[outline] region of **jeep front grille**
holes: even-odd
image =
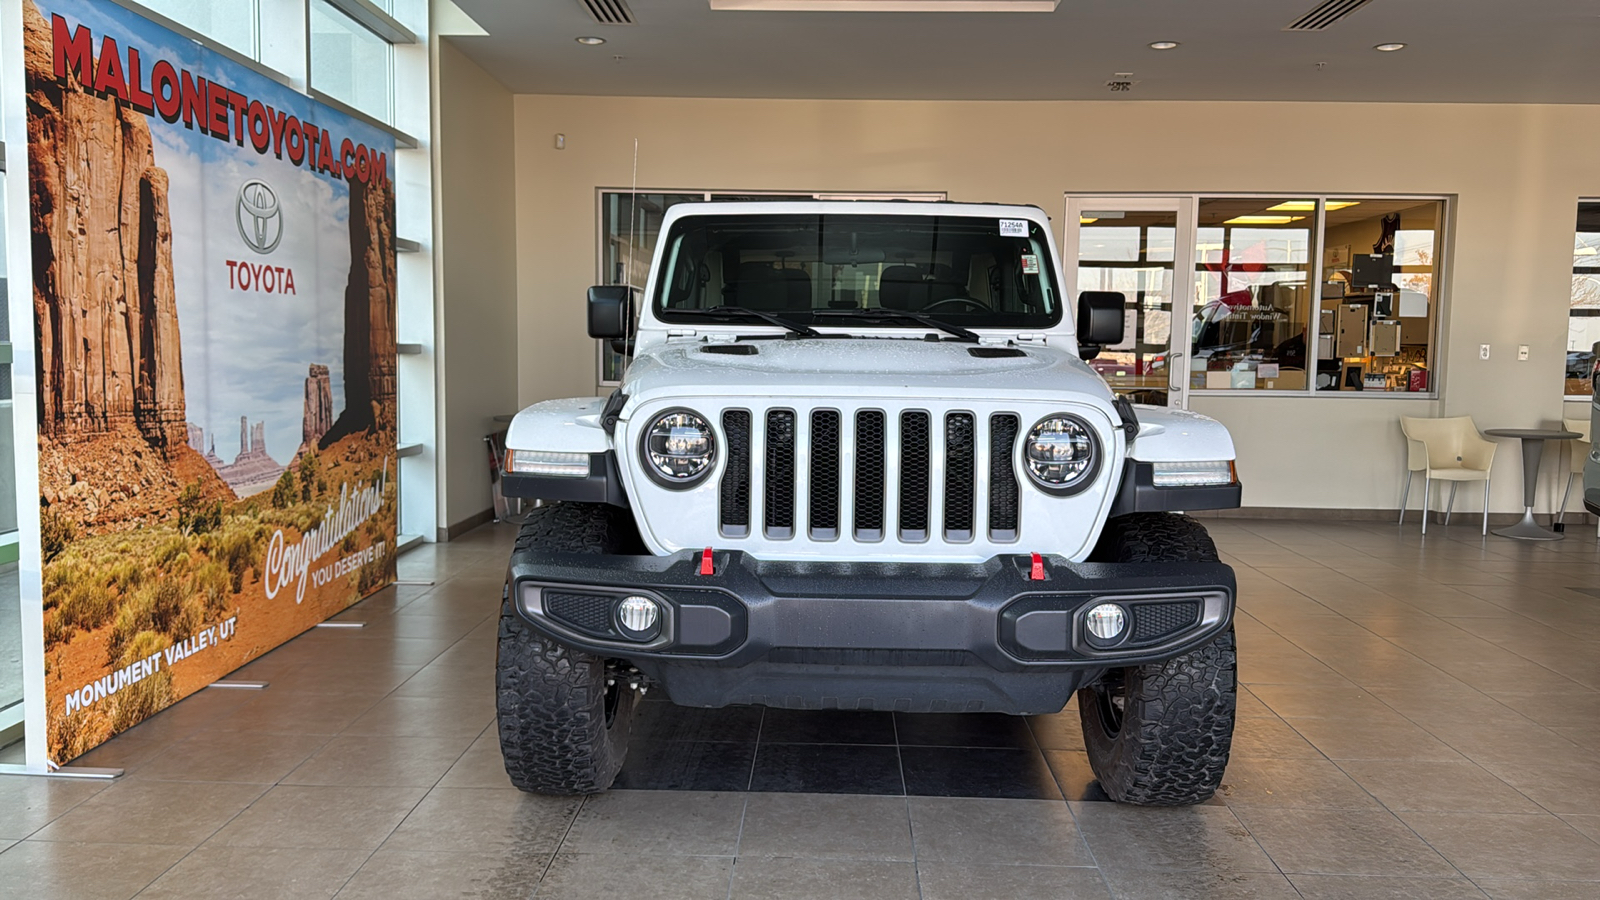
[[[767,540],[785,540],[802,536],[814,541],[834,541],[847,532],[857,542],[878,542],[893,534],[901,543],[922,543],[941,538],[944,543],[970,543],[983,532],[994,542],[1016,542],[1021,530],[1019,484],[1013,468],[1021,418],[1013,412],[981,416],[966,410],[906,410],[892,417],[880,409],[843,410],[821,407],[813,409],[724,410],[721,420],[727,459],[719,486],[719,532],[723,538],[749,538],[756,518]],[[752,510],[752,497],[761,499],[761,510]]]

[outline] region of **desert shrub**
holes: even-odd
[[[176,640],[187,637],[199,623],[195,612],[185,604],[185,587],[176,579],[167,577],[154,580],[144,585],[118,610],[108,646],[108,663],[114,663],[124,655],[135,636],[142,632],[164,634]]]
[[[195,482],[184,488],[177,499],[178,517],[178,528],[185,534],[205,534],[220,526],[222,519],[222,500],[208,500],[203,495],[199,483]]]
[[[300,498],[302,502],[311,502],[316,495],[317,483],[321,469],[320,461],[315,452],[309,452],[299,460],[297,468],[297,476],[300,487]]]
[[[105,586],[93,580],[86,579],[75,584],[69,589],[55,613],[63,625],[90,631],[100,627],[110,620],[116,611],[115,601],[110,592]]]
[[[201,565],[194,574],[192,585],[192,595],[199,604],[201,621],[208,621],[217,614],[228,609],[231,597],[234,592],[231,587],[233,578],[227,565],[220,560],[212,560]]]
[[[272,491],[271,502],[274,509],[287,510],[295,504],[299,493],[294,469],[286,468],[276,483]]]
[[[109,714],[113,731],[121,731],[134,725],[176,701],[176,693],[171,673],[164,668],[153,675],[125,688],[114,695],[109,702]],[[163,650],[170,642],[157,633],[145,631],[133,636],[127,643],[121,655],[114,663],[120,667]]]
[[[259,541],[256,527],[230,528],[217,542],[214,557],[225,565],[231,577],[230,582],[232,593],[242,592],[246,574],[252,572],[258,567],[259,549]]]
[[[341,542],[340,548],[342,553],[347,554],[355,553],[359,546],[357,532],[351,532],[345,536]]]
[[[139,560],[125,556],[110,564],[106,571],[105,583],[109,587],[115,587],[124,595],[129,594],[143,582],[146,572],[144,566]]]
[[[155,550],[154,558],[158,565],[169,570],[181,559],[187,560],[191,549],[189,540],[185,535],[180,533],[172,536],[161,543]]]
[[[44,635],[45,647],[47,651],[59,644],[68,642],[74,632],[71,626],[65,622],[62,616],[56,612],[50,612],[45,615],[44,622]]]
[[[41,511],[41,540],[43,561],[48,562],[60,555],[77,537],[76,527],[72,521],[53,510],[46,508]]]
[[[87,726],[87,713],[82,711],[68,715],[62,710],[50,713],[48,720],[49,742],[49,754],[52,759],[63,763],[84,753],[93,743],[90,730]]]
[[[72,559],[63,559],[45,566],[42,575],[42,584],[44,595],[44,605],[46,609],[52,608],[65,598],[66,593],[73,585],[93,577],[92,568],[86,561]]]

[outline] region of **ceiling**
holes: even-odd
[[[637,25],[599,25],[577,0],[454,0],[488,32],[487,36],[450,38],[489,72],[517,93],[786,98],[1395,101],[1600,103],[1600,0],[1375,0],[1320,32],[1286,32],[1282,28],[1317,6],[1321,0],[1063,0],[1052,13],[923,13],[712,11],[708,0],[628,0]],[[1118,73],[1132,73],[1132,90],[1113,94],[1106,84]],[[1147,44],[1165,40],[1182,42],[1176,50],[1154,51]],[[1404,41],[1406,50],[1381,54],[1374,45]],[[583,46],[574,39],[591,35],[607,39],[602,46]]]

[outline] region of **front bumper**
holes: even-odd
[[[1031,580],[1031,557],[1007,554],[976,564],[765,561],[734,550],[713,554],[713,574],[701,575],[701,554],[685,552],[670,557],[558,555],[523,552],[513,556],[509,579],[515,609],[541,633],[560,644],[631,662],[661,684],[676,703],[698,706],[756,703],[780,707],[1027,712],[1055,712],[1075,690],[1099,677],[1107,669],[1168,659],[1205,644],[1231,624],[1235,592],[1233,571],[1222,563],[1075,564],[1058,557],[1045,557],[1045,580]],[[638,595],[654,599],[662,611],[660,633],[643,642],[624,638],[613,607],[625,597]],[[1121,604],[1131,620],[1123,639],[1115,646],[1094,646],[1082,627],[1083,612],[1102,601]]]

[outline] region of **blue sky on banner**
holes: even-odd
[[[267,451],[280,464],[289,462],[300,444],[305,377],[312,362],[329,366],[335,414],[343,408],[343,359],[344,291],[349,270],[349,187],[344,180],[253,147],[249,141],[219,140],[194,127],[148,115],[156,164],[168,173],[173,263],[188,421],[202,427],[225,463],[239,453],[239,417],[265,424]],[[144,88],[150,89],[150,70],[159,58],[327,131],[336,147],[344,137],[387,154],[390,181],[393,176],[394,142],[388,133],[336,111],[107,0],[39,0],[45,18],[58,13],[72,28],[89,27],[97,57],[105,35],[115,38],[125,57],[129,46],[140,49]],[[266,182],[278,197],[283,237],[271,253],[256,253],[240,234],[239,192],[252,179]],[[292,276],[293,293],[284,290]]]

